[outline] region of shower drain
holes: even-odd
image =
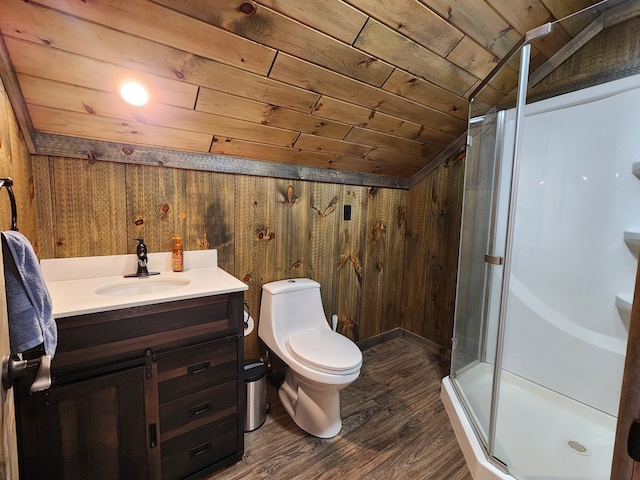
[[[566,446],[576,453],[580,455],[587,456],[591,455],[591,453],[589,449],[583,444],[575,440],[567,440],[565,444]]]

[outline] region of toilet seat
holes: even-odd
[[[292,356],[302,364],[319,371],[332,374],[349,374],[359,370],[362,364],[362,354],[358,347],[349,339],[327,328],[314,328],[300,331],[290,335],[287,340],[287,347]]]

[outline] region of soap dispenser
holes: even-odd
[[[182,237],[173,237],[172,263],[172,270],[175,272],[182,272],[184,267],[183,260],[183,254]]]

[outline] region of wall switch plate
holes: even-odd
[[[344,215],[343,217],[345,221],[351,220],[351,205],[344,205]]]

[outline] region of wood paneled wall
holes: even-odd
[[[3,84],[0,79],[0,178],[11,177],[14,181],[13,189],[16,199],[18,218],[18,227],[32,243],[35,243],[35,223],[34,186],[31,171],[31,158],[10,104]],[[15,433],[15,408],[12,389],[6,390],[0,391],[0,437],[2,441],[2,451],[0,455],[0,479],[18,479],[18,460]],[[5,293],[0,291],[0,307],[3,311],[0,315],[0,341],[2,345],[2,354],[9,353],[8,324]],[[11,226],[11,208],[8,194],[4,188],[0,192],[0,230],[8,230]],[[4,285],[4,277],[1,278],[0,284]]]
[[[609,27],[605,24],[605,28],[569,58],[562,63],[538,84],[528,92],[528,101],[530,102],[586,88],[632,75],[640,74],[640,16]]]
[[[218,173],[44,156],[33,156],[33,165],[38,197],[38,240],[41,258],[50,258],[135,253],[135,237],[143,237],[150,251],[170,251],[172,236],[182,235],[185,250],[217,248],[220,266],[249,285],[246,295],[253,317],[258,321],[262,285],[266,282],[292,277],[310,277],[320,282],[326,315],[338,314],[340,323],[339,330],[355,340],[366,338],[399,326],[404,248],[405,222],[409,194],[406,190],[373,188]],[[258,356],[257,335],[255,331],[246,341],[246,356]],[[343,220],[344,205],[351,205],[351,220]]]
[[[405,247],[403,283],[403,297],[401,301],[401,321],[400,326],[429,340],[443,349],[443,353],[451,347],[455,301],[455,289],[462,210],[462,196],[464,180],[464,154],[462,150],[455,153],[414,187],[409,192]]]
[[[31,158],[6,93],[4,86],[0,80],[0,177],[11,177],[14,182],[13,189],[16,199],[18,218],[18,229],[34,244],[34,249],[38,251],[36,232],[36,211],[34,199],[34,181],[32,173]],[[0,230],[8,230],[11,226],[11,208],[8,194],[3,188],[0,192]]]

